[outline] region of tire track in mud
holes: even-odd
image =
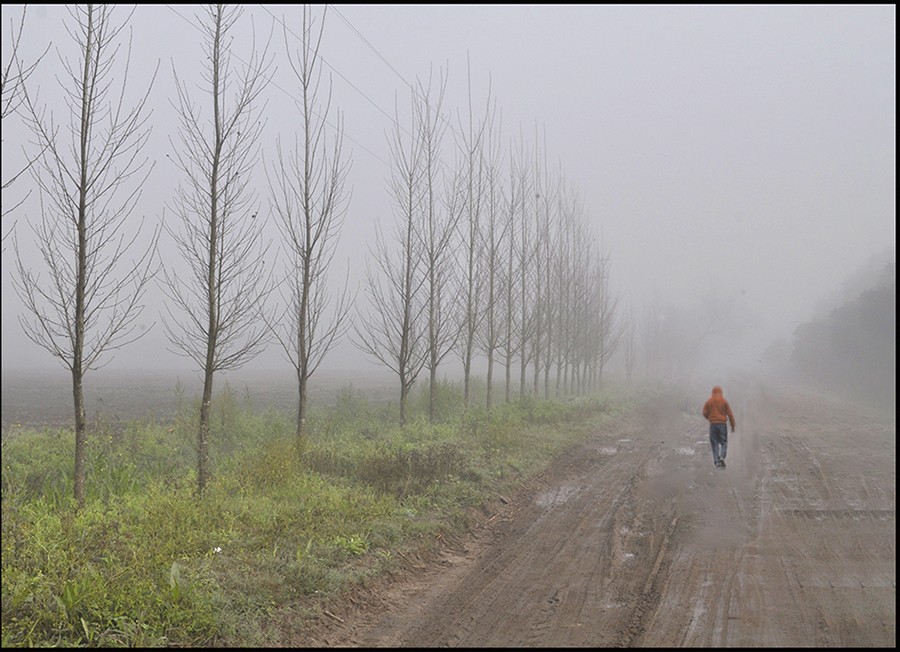
[[[731,625],[743,607],[736,598],[746,592],[736,587],[746,584],[747,576],[740,570],[747,565],[746,556],[753,551],[745,547],[745,534],[756,508],[752,493],[745,497],[740,494],[721,471],[711,469],[704,450],[702,455],[695,456],[689,468],[692,476],[679,495],[678,517],[682,522],[674,533],[672,545],[668,547],[664,573],[660,574],[654,611],[647,616],[641,633],[626,642],[630,647],[709,647],[726,645],[730,638]]]
[[[615,643],[608,633],[621,630],[621,621],[630,622],[639,590],[633,586],[623,585],[622,578],[634,578],[633,565],[647,562],[632,549],[631,535],[637,524],[635,488],[641,478],[641,468],[656,455],[653,449],[642,451],[621,441],[613,454],[595,454],[584,460],[592,463],[587,470],[538,495],[533,503],[516,516],[516,520],[457,590],[443,599],[422,616],[422,623],[405,634],[401,644],[426,646],[515,645],[582,645]],[[595,482],[597,473],[604,477],[601,483]],[[623,455],[630,459],[626,464],[620,460]],[[462,619],[451,614],[467,614]]]
[[[813,641],[816,646],[878,646],[895,639],[894,611],[886,605],[895,599],[895,566],[884,562],[895,557],[895,496],[882,488],[894,485],[894,469],[879,461],[876,451],[879,442],[858,432],[845,436],[849,424],[824,420],[809,425],[806,436],[787,438],[774,444],[771,453],[773,503],[770,532],[779,536],[782,549],[779,556],[782,577],[778,582],[792,598],[797,641]],[[776,620],[781,630],[790,627],[783,617]],[[848,459],[852,464],[835,464],[836,459]]]
[[[656,575],[664,568],[663,548],[672,540],[667,528],[675,529],[673,496],[663,495],[647,500],[647,481],[666,465],[665,445],[651,434],[657,425],[645,410],[637,421],[618,423],[607,432],[598,434],[569,454],[567,465],[554,465],[555,471],[536,489],[521,497],[514,509],[492,522],[487,541],[479,542],[480,553],[447,574],[455,577],[444,590],[424,588],[403,599],[418,605],[380,618],[361,628],[351,628],[350,644],[365,646],[609,646],[627,643],[621,632],[641,630],[641,613],[652,609]],[[335,644],[335,636],[328,637],[328,645]]]
[[[704,473],[704,465],[694,465],[695,476],[679,505],[680,523],[659,581],[660,593],[655,611],[644,618],[643,633],[622,642],[633,647],[792,646],[893,646],[895,641],[895,493],[893,425],[880,426],[864,419],[852,407],[826,401],[794,402],[792,397],[773,405],[759,399],[747,403],[741,433],[730,439],[728,472],[722,474]]]
[[[616,647],[630,647],[635,640],[644,633],[646,616],[656,607],[660,593],[656,586],[662,564],[669,551],[669,547],[677,526],[679,517],[675,516],[672,520],[660,547],[652,570],[647,578],[639,600],[635,606],[632,621],[617,642]]]
[[[474,553],[458,557],[443,575],[430,575],[435,584],[404,595],[404,603],[386,618],[377,617],[331,645],[439,647],[728,647],[893,646],[895,642],[895,511],[894,426],[879,426],[836,404],[774,392],[753,396],[747,391],[739,421],[742,430],[729,441],[728,471],[713,470],[702,417],[672,403],[645,412],[637,422],[619,424],[575,450],[534,489],[524,493],[481,533]]]

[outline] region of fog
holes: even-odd
[[[690,328],[718,318],[720,325],[692,354],[694,364],[752,370],[772,340],[789,337],[859,269],[891,253],[895,244],[896,7],[890,6],[335,5],[327,9],[321,53],[333,86],[332,105],[343,113],[351,195],[333,266],[336,285],[349,264],[350,288],[360,287],[377,224],[388,232],[393,222],[388,141],[396,105],[409,105],[409,85],[440,69],[448,75],[445,116],[456,132],[467,105],[468,68],[474,104],[482,106],[489,90],[501,112],[504,145],[523,132],[527,140],[538,138],[578,192],[603,250],[610,255],[611,282],[625,309]],[[132,62],[125,100],[135,101],[160,65],[150,100],[152,133],[143,151],[153,165],[134,215],[152,226],[165,217],[181,178],[169,155],[178,136],[172,68],[201,99],[201,48],[193,5],[138,5],[132,20]],[[42,211],[34,181],[26,173],[3,191],[3,211],[23,202],[3,218],[3,250],[2,368],[61,369],[58,361],[23,336],[19,320],[25,308],[13,288],[16,238],[23,258],[38,272],[43,263],[30,228]],[[253,42],[263,43],[272,31],[272,80],[266,91],[261,157],[273,157],[276,137],[292,139],[297,129],[296,86],[284,55],[285,38],[277,19],[292,28],[287,41],[295,49],[300,28],[300,5],[247,5],[240,23],[247,39],[234,45],[237,57],[246,57]],[[61,56],[77,60],[77,48],[67,33],[65,5],[28,6],[19,56],[30,63],[49,48],[27,83],[65,127],[69,121],[57,81]],[[108,357],[107,369],[191,370],[192,362],[175,354],[159,323],[165,294],[152,285],[141,320],[146,336]],[[3,120],[2,177],[5,184],[35,152],[20,115]],[[346,339],[324,360],[323,372],[362,374],[380,369]],[[276,240],[265,175],[260,167],[253,182],[267,237]],[[249,370],[290,370],[274,344],[245,367]],[[9,60],[10,28],[21,16],[22,6],[3,4],[3,64]],[[160,242],[163,264],[176,265],[179,255],[165,233]],[[441,372],[454,378],[461,370],[457,358],[449,356]]]

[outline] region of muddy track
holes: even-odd
[[[437,563],[425,565],[412,577],[380,588],[365,601],[330,618],[295,642],[302,645],[389,647],[561,646],[634,647],[789,646],[894,646],[895,638],[895,426],[891,418],[879,420],[853,406],[812,396],[747,386],[736,402],[740,431],[730,436],[727,470],[713,469],[704,420],[675,398],[657,400],[629,419],[596,434],[561,458],[551,470],[465,540],[447,546]]]

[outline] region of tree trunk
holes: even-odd
[[[87,438],[86,433],[86,417],[84,408],[83,381],[80,363],[76,363],[76,368],[72,369],[75,422],[75,455],[74,478],[74,495],[77,507],[82,508],[85,503],[85,463]]]
[[[470,403],[470,382],[471,360],[470,348],[467,343],[466,348],[466,352],[463,366],[464,368],[464,405],[467,410]]]
[[[492,390],[493,376],[494,358],[493,351],[488,352],[488,361],[486,383],[487,381],[486,396],[486,406],[489,411],[492,407]]]
[[[520,363],[519,394],[520,398],[525,396],[527,393],[527,379],[526,381],[527,375],[526,373],[527,369],[527,364],[523,353]],[[525,341],[523,340],[522,344],[523,352],[526,345]]]
[[[198,494],[202,495],[209,480],[209,452],[210,414],[213,380],[213,371],[208,368],[205,372],[202,400],[200,408],[200,421],[198,431]]]
[[[406,425],[406,407],[408,392],[408,388],[405,377],[401,376],[400,408],[400,421],[401,425]]]
[[[300,372],[298,375],[298,405],[296,429],[296,443],[298,456],[302,454],[305,448],[307,401],[307,390],[308,378],[306,373]]]
[[[437,364],[435,360],[432,360],[429,377],[429,421],[434,423],[435,417],[435,401],[437,389]]]

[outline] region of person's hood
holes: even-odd
[[[721,386],[716,385],[712,389],[712,394],[713,396],[722,395],[723,392]]]

